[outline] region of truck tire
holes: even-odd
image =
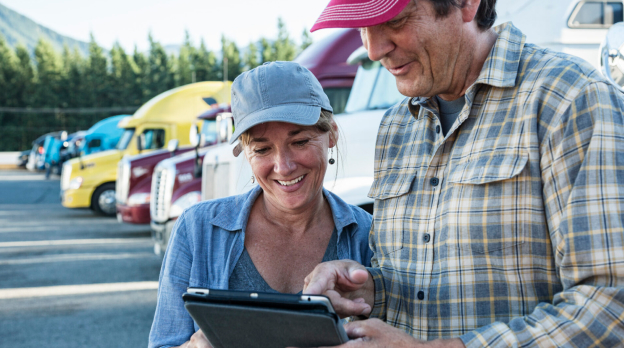
[[[96,189],[92,197],[91,206],[95,213],[105,216],[109,216],[111,217],[116,215],[115,192],[115,183],[106,183]]]

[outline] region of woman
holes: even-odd
[[[160,277],[157,308],[150,336],[150,347],[211,347],[184,308],[181,296],[190,287],[289,293],[302,292],[305,277],[320,262],[339,259],[352,259],[369,266],[372,252],[368,246],[368,235],[372,217],[360,208],[347,204],[322,186],[327,166],[336,161],[327,154],[335,147],[338,137],[337,126],[332,118],[332,108],[318,81],[308,70],[293,62],[272,62],[244,73],[234,80],[232,87],[232,110],[235,126],[232,143],[240,139],[233,152],[237,156],[243,152],[251,167],[256,187],[246,194],[199,203],[185,211],[177,221],[164,259]]]

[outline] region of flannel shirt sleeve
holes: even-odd
[[[369,241],[369,245],[374,254],[371,260],[371,267],[367,267],[367,269],[371,275],[374,283],[375,288],[374,305],[369,318],[377,318],[385,321],[386,316],[385,283],[383,274],[379,266],[378,258],[377,260],[378,251],[375,246],[375,240],[373,232],[374,230],[374,219],[371,224],[371,231]]]
[[[164,258],[160,274],[156,310],[149,337],[149,348],[160,348],[178,346],[188,341],[195,331],[194,322],[184,307],[182,296],[189,284],[190,274],[192,263],[192,255],[186,234],[184,218],[184,213],[177,221],[171,233],[171,239]]]
[[[541,146],[541,163],[544,205],[557,269],[564,290],[554,296],[553,303],[541,303],[527,316],[512,319],[508,324],[496,322],[460,336],[467,347],[563,347],[619,347],[624,341],[624,118],[622,113],[624,106],[621,94],[602,81],[587,84],[578,97],[571,101],[567,111],[551,124]]]

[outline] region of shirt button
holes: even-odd
[[[417,298],[420,300],[423,300],[424,298],[424,293],[423,291],[419,291],[417,294]]]
[[[438,124],[436,127],[436,133],[440,133],[440,127]]]
[[[426,233],[423,237],[423,240],[426,244],[427,243],[430,241],[430,234]]]
[[[430,184],[435,187],[436,186],[439,184],[439,179],[436,177],[430,179]]]

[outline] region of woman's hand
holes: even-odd
[[[175,348],[213,348],[212,346],[204,334],[201,329],[195,333],[191,336],[190,340],[186,342],[180,346]]]

